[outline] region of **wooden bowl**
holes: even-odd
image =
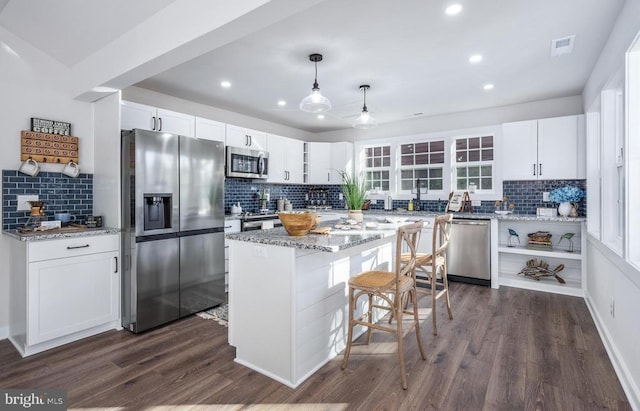
[[[278,216],[288,234],[292,236],[302,236],[307,234],[315,223],[317,215],[315,212],[280,212]]]

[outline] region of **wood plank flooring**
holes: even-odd
[[[421,330],[428,360],[420,360],[414,333],[407,335],[404,341],[409,387],[406,391],[401,388],[396,346],[392,335],[374,331],[371,345],[354,347],[347,370],[340,370],[342,355],[331,361],[294,391],[233,361],[235,349],[227,344],[227,329],[212,321],[193,316],[138,336],[125,331],[112,331],[23,359],[7,340],[0,341],[0,388],[57,388],[67,390],[70,409],[214,409],[389,410],[585,410],[599,409],[631,410],[584,302],[577,298],[503,287],[499,290],[453,282],[451,289],[454,320],[448,320],[442,301],[438,303],[438,336],[432,336],[427,299],[421,301],[421,311],[425,316]]]

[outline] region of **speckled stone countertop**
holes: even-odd
[[[546,221],[553,222],[582,222],[586,221],[586,217],[565,217],[559,216],[547,217],[525,214],[508,214],[504,215],[492,213],[454,213],[454,219],[492,219],[512,221],[535,221],[542,222]],[[365,219],[369,216],[396,215],[418,217],[432,217],[445,213],[438,213],[423,211],[415,211],[411,212],[407,211],[383,210],[368,210],[363,213]]]
[[[60,233],[47,233],[46,231],[36,234],[21,234],[14,230],[4,230],[3,234],[20,241],[26,242],[29,241],[38,241],[58,239],[100,235],[115,234],[119,233],[121,229],[104,227],[102,228],[90,228],[83,231]]]
[[[225,236],[227,239],[293,248],[305,250],[313,250],[327,252],[336,252],[397,234],[395,229],[384,230],[378,229],[372,230],[368,229],[355,231],[353,235],[343,232],[326,235],[318,234],[308,234],[304,236],[289,236],[284,228],[279,227],[271,229],[250,231],[239,233],[230,233]],[[324,223],[319,226],[326,226]]]

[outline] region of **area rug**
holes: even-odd
[[[210,319],[215,321],[219,324],[228,327],[228,304],[222,304],[209,310],[203,311],[196,314],[200,317],[206,319]]]

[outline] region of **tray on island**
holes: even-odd
[[[26,228],[28,227],[17,228],[17,232],[22,235],[35,235],[52,234],[69,233],[85,231],[87,229],[87,225],[75,224],[72,223],[67,226],[59,228],[50,229]]]

